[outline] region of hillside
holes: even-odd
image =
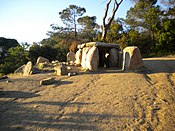
[[[66,76],[56,76],[52,73],[35,74],[30,76],[11,75],[7,80],[0,80],[0,130],[80,130],[153,130],[157,131],[164,130],[168,130],[170,131],[175,129],[175,56],[170,57],[156,58],[150,58],[144,59],[146,70],[142,72],[120,71],[113,70],[103,71],[96,73],[84,73],[72,77]],[[55,84],[47,86],[40,86],[39,81],[45,78],[51,77],[52,76],[57,78]]]

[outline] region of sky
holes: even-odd
[[[64,9],[65,9],[71,5],[75,5],[86,8],[86,14],[85,12],[84,16],[88,15],[89,16],[96,16],[97,18],[97,23],[101,25],[102,23],[102,18],[104,14],[104,11],[107,0],[0,0],[0,37],[10,38],[12,39],[16,39],[19,43],[26,42],[31,45],[34,42],[39,42],[43,39],[47,38],[48,36],[46,35],[47,31],[51,31],[52,30],[50,26],[52,24],[56,24],[59,26],[63,26],[63,24],[60,18],[58,13]],[[115,16],[115,18],[124,18],[126,17],[126,13],[130,8],[134,4],[129,0],[124,0],[120,7],[119,8]]]

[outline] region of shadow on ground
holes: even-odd
[[[0,102],[2,108],[0,110],[0,130],[23,130],[28,129],[35,130],[39,129],[46,130],[50,129],[53,130],[101,130],[98,126],[98,124],[101,124],[112,119],[116,119],[114,120],[126,118],[127,119],[133,119],[133,117],[132,116],[120,115],[103,114],[99,114],[91,112],[79,112],[82,107],[87,105],[96,104],[94,103],[73,102],[43,101],[22,102],[18,103],[17,101],[10,101],[4,105],[3,106]],[[14,93],[19,93],[24,97],[35,97],[38,95],[25,92],[6,92],[7,94],[0,96],[9,97],[15,97]],[[66,112],[66,108],[69,108],[67,107],[76,108],[80,108],[76,111]],[[53,105],[54,106],[54,111],[51,110]],[[50,106],[50,110],[46,108]],[[3,103],[6,101],[0,101]],[[42,108],[42,111],[39,109]],[[57,108],[55,108],[56,105]],[[34,105],[39,105],[37,106]]]
[[[40,96],[37,94],[28,92],[18,91],[0,91],[0,98],[30,98]]]
[[[147,69],[149,74],[154,73],[174,73],[175,71],[175,60],[162,60],[164,59],[160,60],[162,59],[158,60],[154,60],[146,59],[145,61],[144,59],[144,64],[146,68]]]
[[[175,59],[170,60],[162,59],[158,58],[160,59],[145,59],[143,60],[144,64],[144,68],[142,68],[139,70],[127,70],[123,71],[122,69],[116,68],[98,68],[100,69],[96,72],[87,72],[87,74],[98,74],[115,73],[132,73],[132,72],[144,74],[161,73],[175,73]]]

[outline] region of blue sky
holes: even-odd
[[[100,24],[102,23],[102,18],[104,13],[105,5],[107,0],[0,0],[0,37],[12,38],[17,39],[19,43],[24,42],[31,44],[34,42],[39,42],[43,39],[48,37],[46,35],[47,31],[51,30],[50,25],[51,24],[57,24],[61,26],[63,25],[62,22],[59,17],[58,13],[72,4],[82,7],[86,8],[86,12],[84,15],[92,16],[96,16],[97,18],[97,23]],[[129,10],[129,8],[134,4],[129,0],[124,0],[116,14],[116,18],[121,17],[121,18],[125,18],[127,10]]]

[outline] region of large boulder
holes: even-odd
[[[82,58],[81,65],[83,69],[86,69],[86,58],[88,51],[93,47],[84,47],[82,51]]]
[[[126,47],[123,51],[123,70],[128,69],[136,69],[140,68],[144,66],[144,63],[143,63],[141,54],[139,48],[135,46],[128,46],[130,47]]]
[[[39,65],[39,63],[49,63],[49,60],[46,58],[39,56],[41,57],[38,57],[36,64],[37,65]]]
[[[99,64],[99,53],[98,48],[94,46],[94,47],[91,48],[88,52],[86,58],[86,69],[89,69],[91,71],[97,71]]]
[[[81,66],[82,56],[82,49],[80,49],[76,52],[75,57],[76,57],[75,64],[79,66],[80,64]]]
[[[25,66],[24,68],[23,75],[28,75],[32,74],[32,71],[33,65],[31,61],[29,61]]]
[[[118,67],[118,65],[119,53],[115,48],[111,48],[113,49],[110,49],[109,54],[109,67]]]

